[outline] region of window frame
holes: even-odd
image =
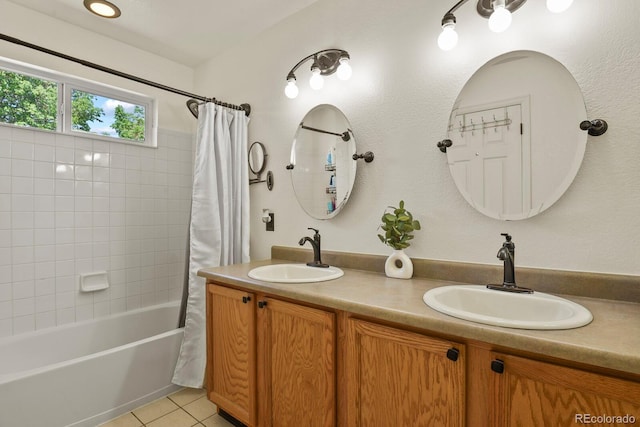
[[[157,100],[149,96],[117,87],[50,70],[45,68],[5,58],[0,56],[0,69],[56,83],[58,88],[58,104],[55,131],[35,127],[14,125],[10,123],[0,122],[0,126],[7,126],[38,131],[51,132],[100,140],[127,144],[142,147],[157,148],[157,119],[158,115]],[[71,102],[73,90],[77,90],[111,99],[145,107],[145,141],[139,141],[113,136],[109,136],[73,129],[72,125]]]

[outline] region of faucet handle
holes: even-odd
[[[506,241],[509,242],[512,240],[512,236],[507,233],[501,233],[501,235],[505,237]]]
[[[314,234],[319,234],[319,230],[311,227],[306,228],[309,230],[312,230],[316,233]]]

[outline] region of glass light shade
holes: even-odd
[[[320,69],[319,68],[315,68],[313,69],[312,70],[312,75],[309,82],[312,89],[317,90],[323,89],[322,88],[324,83],[324,79],[320,73]]]
[[[443,25],[443,29],[437,40],[439,48],[444,51],[448,51],[453,49],[457,45],[458,39],[458,35],[455,29],[455,24],[451,23]]]
[[[511,12],[507,10],[504,6],[495,6],[494,12],[490,16],[488,24],[491,31],[496,32],[503,32],[510,26],[512,21],[512,17]]]
[[[349,63],[349,59],[347,58],[340,58],[339,63],[340,61],[340,64],[336,72],[337,73],[337,77],[341,80],[348,80],[352,75],[352,69]]]
[[[573,0],[547,0],[546,3],[548,10],[554,13],[559,13],[563,12],[569,8],[573,2]]]
[[[102,17],[109,18],[116,18],[120,16],[121,12],[119,8],[114,4],[106,0],[84,0],[84,5],[88,10],[97,15]]]
[[[289,79],[284,91],[286,96],[291,99],[292,99],[296,98],[299,92],[295,79]]]

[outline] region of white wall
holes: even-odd
[[[270,193],[264,185],[252,185],[252,258],[268,258],[271,245],[294,246],[309,225],[321,229],[324,249],[382,254],[391,252],[375,237],[383,208],[404,198],[408,209],[421,220],[423,227],[407,252],[413,257],[497,264],[496,253],[502,243],[501,232],[511,233],[517,246],[516,265],[547,268],[629,274],[640,274],[637,255],[640,232],[640,130],[637,119],[640,115],[640,34],[637,30],[640,2],[633,0],[577,0],[567,12],[556,16],[547,11],[543,1],[528,1],[514,16],[512,27],[500,36],[487,30],[487,22],[476,14],[473,0],[456,12],[460,42],[455,51],[444,53],[436,45],[442,16],[455,1],[321,0],[253,40],[218,57],[196,69],[196,89],[235,102],[251,102],[250,141],[263,141],[269,154],[268,166],[275,174],[275,189]],[[521,49],[538,50],[562,62],[575,77],[583,92],[589,118],[605,118],[611,127],[603,137],[590,137],[583,164],[572,186],[554,206],[532,219],[508,223],[487,218],[473,210],[459,194],[448,171],[445,157],[434,145],[444,137],[450,108],[467,79],[486,61],[505,52]],[[342,109],[351,122],[360,151],[375,151],[374,163],[360,163],[353,196],[338,217],[327,222],[310,219],[297,204],[285,166],[296,126],[308,110],[320,103],[331,103]],[[308,70],[298,70],[300,93],[296,100],[288,100],[283,93],[287,72],[298,60],[318,50],[333,47],[350,51],[354,75],[348,83],[327,77],[323,91],[313,92],[307,87]],[[275,232],[266,232],[259,218],[263,207],[275,212]]]
[[[185,106],[186,98],[154,89],[0,40],[1,56],[157,97],[159,106],[158,149],[146,148],[0,125],[0,337],[87,319],[179,299],[182,291],[191,188],[193,131],[196,122]],[[0,31],[13,37],[167,85],[190,91],[193,85],[192,69],[7,2],[0,0]],[[85,294],[79,291],[79,274],[107,270],[111,286],[108,290]]]

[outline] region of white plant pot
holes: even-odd
[[[385,272],[386,276],[393,278],[410,279],[413,274],[413,265],[411,260],[403,250],[394,250],[390,256],[387,259],[385,263]]]

